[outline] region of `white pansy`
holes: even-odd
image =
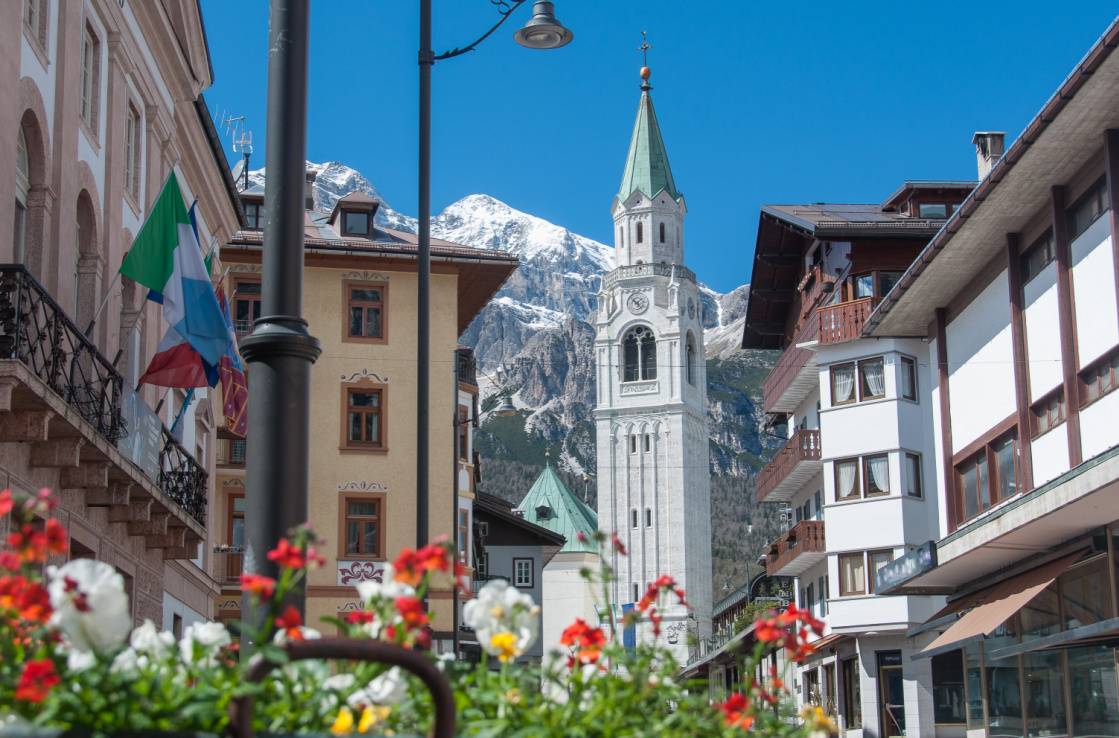
[[[70,650],[67,655],[67,668],[69,672],[80,672],[92,667],[96,662],[96,657],[91,651]]]
[[[63,634],[72,648],[103,653],[116,649],[127,639],[131,623],[131,615],[123,578],[113,567],[105,563],[88,559],[75,559],[60,567],[48,567],[50,601],[54,612],[50,620]]]
[[[397,666],[392,668],[370,681],[364,688],[351,694],[347,700],[349,706],[356,709],[366,706],[381,706],[397,704],[407,696],[407,683],[403,671]]]
[[[504,651],[495,646],[492,639],[497,634],[512,633],[515,638],[515,648],[517,655],[525,653],[537,641],[539,630],[540,610],[530,595],[519,591],[504,580],[497,579],[489,582],[480,590],[476,598],[466,603],[463,608],[463,619],[465,624],[475,629],[479,644],[491,655],[501,655]]]
[[[146,666],[147,661],[147,657],[139,655],[134,648],[129,647],[120,652],[114,659],[110,667],[110,672],[115,673],[135,675],[141,667],[141,659]]]
[[[231,636],[223,624],[216,622],[196,622],[187,627],[179,644],[181,657],[186,663],[193,663],[198,658],[203,665],[211,666],[215,663],[217,650],[232,643]]]
[[[357,583],[355,587],[362,602],[366,603],[375,598],[387,598],[394,599],[401,596],[413,596],[415,592],[414,588],[406,584],[394,580],[395,570],[391,564],[386,564],[382,573],[382,581],[364,580]]]
[[[175,638],[173,634],[166,631],[158,631],[153,622],[146,619],[142,625],[134,629],[130,637],[130,647],[138,653],[157,658],[165,658],[175,646]]]
[[[335,691],[347,691],[352,689],[356,681],[355,676],[351,673],[338,673],[330,677],[323,681],[322,686],[325,689]]]

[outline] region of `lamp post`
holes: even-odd
[[[453,58],[473,50],[500,27],[527,0],[499,0],[495,2],[500,18],[488,31],[468,45],[439,54],[433,52],[431,38],[432,14],[431,0],[420,0],[419,104],[418,189],[417,300],[417,365],[416,526],[417,546],[426,545],[429,535],[429,448],[430,344],[430,199],[431,69],[435,62]],[[533,17],[515,35],[515,40],[522,46],[539,49],[550,49],[564,46],[572,40],[573,34],[554,17],[553,2],[536,1],[533,8]]]
[[[309,0],[270,0],[266,167],[269,175],[265,196],[266,215],[262,255],[262,315],[254,323],[253,334],[242,339],[239,346],[251,373],[246,481],[247,489],[245,571],[276,575],[276,566],[264,556],[290,529],[308,518],[308,435],[310,368],[320,353],[319,342],[307,332],[307,323],[302,317],[305,158]],[[245,620],[258,627],[265,612],[251,609],[251,597],[243,597]],[[303,611],[302,590],[290,602]]]

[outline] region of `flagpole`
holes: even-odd
[[[112,294],[113,288],[120,279],[121,274],[118,269],[106,290],[105,295],[85,331],[85,336],[89,338],[96,323],[99,317],[106,307]]]

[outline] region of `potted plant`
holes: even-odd
[[[288,599],[310,569],[322,564],[315,537],[307,527],[294,530],[268,556],[279,568],[278,578],[244,573],[241,586],[267,614],[260,626],[249,631],[252,653],[240,653],[238,642],[221,623],[195,623],[177,639],[148,621],[133,629],[122,578],[109,564],[83,558],[43,569],[48,556],[65,554],[69,535],[51,515],[53,500],[47,492],[23,500],[0,491],[0,522],[11,530],[0,556],[0,736],[109,735],[225,735],[242,738],[257,734],[496,736],[741,736],[744,731],[769,736],[795,736],[828,729],[829,719],[812,711],[797,721],[788,706],[788,694],[776,672],[763,681],[753,677],[768,650],[783,647],[794,661],[811,654],[806,633],[822,625],[796,607],[757,622],[758,644],[750,655],[743,690],[716,704],[708,699],[705,685],[680,681],[672,654],[657,643],[626,649],[615,635],[613,622],[602,625],[576,620],[563,634],[564,653],[553,653],[541,667],[516,662],[535,643],[540,612],[531,598],[500,580],[488,583],[464,608],[464,621],[474,628],[485,654],[480,664],[469,664],[432,653],[425,597],[433,582],[454,579],[452,550],[444,540],[400,554],[380,582],[363,582],[356,587],[363,608],[329,620],[344,637],[326,638],[305,624]],[[658,578],[627,618],[644,620],[659,632],[659,610],[667,599],[685,603],[685,594],[668,576]],[[610,567],[584,574],[601,585],[608,612]],[[598,544],[625,553],[619,541],[599,533]]]

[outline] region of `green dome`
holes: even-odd
[[[598,531],[597,514],[585,503],[569,490],[549,463],[536,480],[520,504],[515,508],[525,520],[548,529],[563,536],[567,540],[560,552],[582,552],[599,553],[592,536]],[[579,541],[579,532],[584,535],[585,541]]]

